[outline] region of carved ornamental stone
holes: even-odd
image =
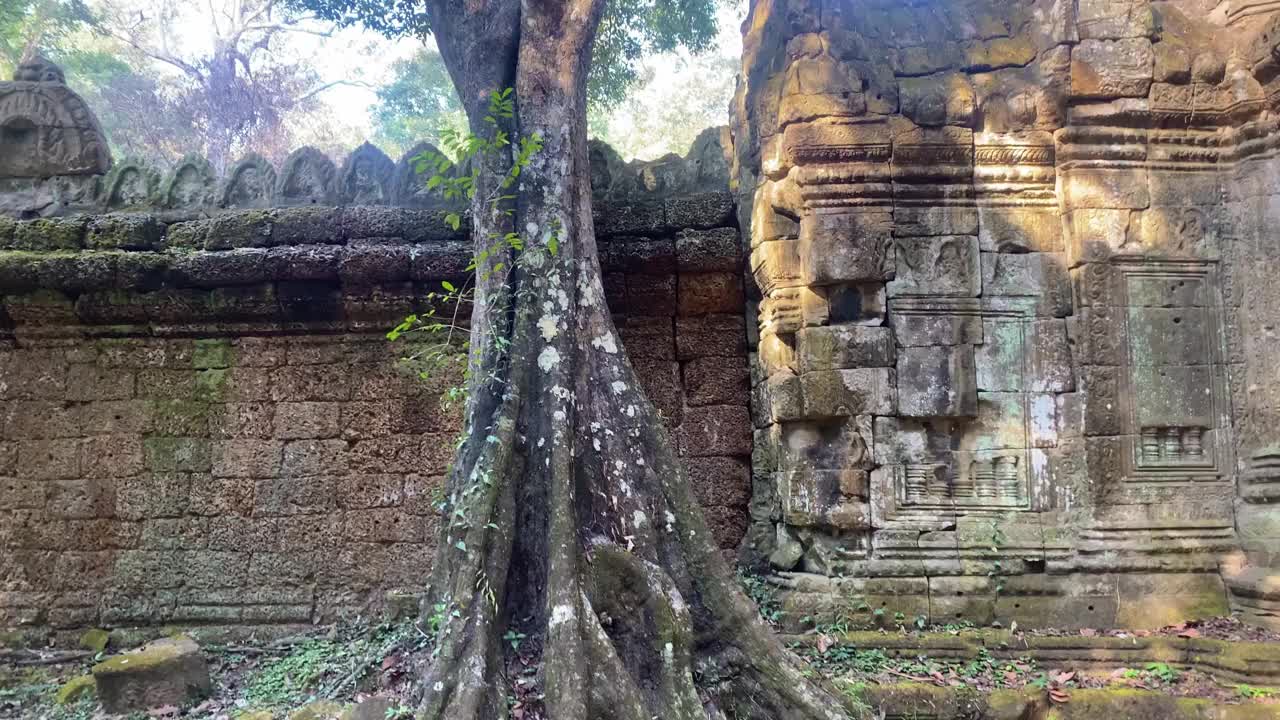
[[[107,144],[95,116],[81,98],[67,87],[62,70],[38,54],[19,63],[13,81],[0,83],[0,178],[45,178],[57,176],[103,174],[110,168],[111,160]]]
[[[1274,323],[1280,308],[1276,286],[1274,122],[1267,113],[1280,97],[1280,65],[1272,3],[1230,2],[1230,26],[1212,43],[1202,23],[1203,3],[1174,0],[1056,0],[906,4],[873,0],[848,13],[803,0],[780,11],[754,6],[735,111],[740,192],[751,213],[751,270],[759,291],[757,454],[755,527],[743,555],[777,572],[861,578],[936,622],[1149,626],[1227,610],[1228,595],[1242,608],[1261,591],[1244,579],[1280,572],[1273,487],[1280,412]],[[793,608],[818,609],[831,600],[794,592]],[[1269,589],[1266,621],[1280,625],[1280,593]],[[1224,571],[1237,552],[1246,571]],[[1242,477],[1237,457],[1253,458]]]

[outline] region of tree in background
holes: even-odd
[[[91,17],[88,7],[80,0],[5,0],[0,6],[0,79],[10,79],[19,61],[28,53],[36,49],[50,50],[62,47],[69,37],[84,27]]]
[[[681,51],[670,58],[665,67],[657,68],[647,64],[624,99],[608,111],[591,110],[589,117],[593,136],[605,140],[625,158],[653,159],[668,154],[685,155],[700,132],[707,126],[724,124],[733,95],[739,58],[717,53],[692,54]]]
[[[448,476],[424,621],[436,631],[432,661],[421,679],[423,720],[491,720],[508,717],[503,673],[511,647],[503,637],[524,637],[539,655],[546,716],[555,720],[779,720],[844,720],[855,710],[850,702],[809,678],[762,621],[715,545],[669,438],[622,348],[605,298],[592,221],[587,139],[588,78],[606,0],[293,0],[332,20],[364,23],[387,32],[433,33],[467,116],[471,136],[461,143],[470,171],[453,176],[446,160],[423,158],[429,182],[470,196],[476,266],[465,428]],[[713,10],[708,0],[612,0],[608,11],[638,24],[635,36],[615,42],[617,62],[631,62],[628,49],[652,44],[647,25],[676,37],[703,37]]]
[[[318,111],[317,95],[335,83],[326,83],[288,46],[293,35],[328,36],[333,28],[309,16],[288,12],[280,0],[214,0],[205,8],[182,0],[102,0],[97,7],[96,27],[171,74],[169,102],[177,116],[189,119],[202,141],[202,147],[187,150],[202,150],[214,167],[222,170],[237,153],[251,149],[273,159],[281,159],[292,147],[286,119],[289,114]],[[201,22],[191,22],[193,13],[199,13]],[[193,37],[192,28],[198,28],[201,34]]]
[[[434,48],[424,46],[410,58],[397,61],[391,66],[392,80],[376,90],[378,101],[371,109],[376,141],[388,152],[394,156],[401,154],[423,140],[439,141],[446,129],[465,132],[466,118],[442,58]]]

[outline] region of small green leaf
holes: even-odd
[[[465,541],[459,540],[455,543],[455,547],[460,550],[466,552],[467,548]]]
[[[451,283],[447,281],[442,281],[441,284],[444,289],[449,292],[456,292],[455,286]]]

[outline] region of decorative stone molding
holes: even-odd
[[[0,178],[42,178],[56,176],[104,174],[111,165],[110,153],[96,118],[81,98],[66,86],[63,70],[37,54],[20,62],[12,82],[0,82]]]

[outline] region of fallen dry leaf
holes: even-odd
[[[1073,670],[1070,672],[1065,672],[1057,674],[1054,679],[1058,684],[1065,684],[1075,678],[1076,674]]]
[[[828,650],[835,644],[835,639],[827,634],[820,634],[818,638],[817,645],[820,654],[825,655]]]
[[[1080,631],[1080,635],[1084,637],[1094,637],[1098,634],[1096,629],[1088,628],[1082,628]]]
[[[1201,636],[1199,630],[1193,628],[1189,628],[1178,633],[1178,637],[1183,638],[1197,638]]]
[[[1057,688],[1050,688],[1048,694],[1052,702],[1061,704],[1069,701],[1070,695],[1064,690]]]

